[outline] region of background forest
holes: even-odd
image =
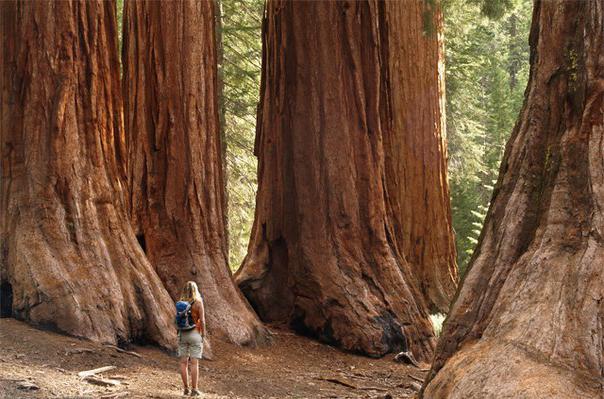
[[[527,81],[529,52],[528,35],[531,16],[531,2],[519,0],[496,2],[470,2],[458,0],[445,0],[443,4],[445,20],[446,82],[446,122],[448,143],[449,173],[453,224],[455,232],[460,274],[464,272],[478,238],[487,209],[505,145],[520,110]],[[253,154],[257,104],[259,97],[261,62],[261,32],[263,0],[222,0],[220,4],[221,20],[222,61],[219,66],[223,82],[222,108],[226,146],[230,267],[236,271],[245,256],[254,214],[256,186],[256,159]]]

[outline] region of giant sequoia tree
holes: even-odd
[[[210,0],[177,2],[137,1],[126,2],[124,29],[124,78],[125,120],[128,149],[128,203],[135,229],[148,257],[174,299],[186,280],[197,280],[207,305],[207,316],[210,329],[238,343],[254,344],[265,335],[265,330],[233,282],[227,263],[224,183],[217,100],[217,71],[214,35],[214,4]]]
[[[595,398],[603,395],[602,385],[604,334],[604,215],[602,211],[604,204],[604,0],[554,2],[537,0],[535,4],[530,40],[531,52],[531,69],[525,102],[519,120],[506,149],[493,199],[479,243],[466,278],[449,315],[423,395],[424,398]]]
[[[447,173],[445,132],[444,63],[441,10],[435,3],[423,0],[389,1],[382,5],[386,10],[383,29],[386,35],[383,63],[388,70],[389,80],[383,90],[391,104],[383,109],[387,111],[384,121],[387,127],[385,137],[387,189],[396,240],[407,261],[411,266],[426,302],[432,311],[447,312],[456,288],[457,278],[456,255],[452,228]]]
[[[125,154],[121,124],[121,106],[114,3],[98,1],[48,3],[44,2],[5,1],[0,3],[2,37],[1,110],[1,148],[2,160],[0,238],[2,246],[0,269],[4,299],[10,298],[6,291],[12,291],[12,306],[2,306],[15,316],[41,326],[55,328],[70,334],[101,341],[115,342],[134,339],[149,340],[168,347],[174,342],[169,295],[141,250],[124,211],[119,166]]]
[[[346,349],[376,356],[408,346],[417,358],[428,360],[431,355],[434,339],[426,307],[395,237],[389,194],[386,185],[384,141],[391,127],[385,119],[395,111],[388,91],[389,63],[397,64],[400,54],[388,53],[389,33],[384,22],[391,11],[402,12],[402,8],[390,8],[387,3],[375,1],[310,2],[268,1],[264,24],[263,73],[255,152],[259,159],[259,187],[254,225],[248,253],[237,276],[241,288],[264,320],[288,323],[299,330]],[[390,32],[400,28],[395,25],[389,25]]]

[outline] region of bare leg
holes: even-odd
[[[194,358],[191,358],[191,381],[192,387],[193,389],[197,389],[198,385],[198,359]]]
[[[180,371],[183,384],[185,389],[188,388],[188,357],[184,357],[180,359]]]

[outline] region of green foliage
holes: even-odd
[[[501,18],[511,9],[513,4],[511,0],[477,0],[478,4],[480,4],[481,13],[485,16],[494,20],[497,20]]]
[[[224,132],[226,143],[226,161],[228,205],[229,251],[229,262],[232,269],[237,270],[247,251],[247,246],[254,217],[255,198],[257,186],[256,171],[257,161],[253,153],[255,135],[256,109],[259,98],[259,93],[261,66],[261,26],[264,4],[264,0],[221,0],[222,42],[222,61],[220,65],[220,72],[223,77],[223,91],[222,102],[224,113]]]
[[[506,142],[513,128],[523,101],[524,91],[528,77],[528,61],[529,57],[528,36],[531,14],[530,2],[509,0],[492,2],[480,0],[449,0],[444,3],[446,64],[447,127],[449,160],[449,173],[453,218],[460,271],[464,272],[478,239],[497,177]],[[485,10],[485,7],[500,7],[496,10]]]

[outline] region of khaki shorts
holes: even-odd
[[[196,328],[186,331],[180,331],[179,334],[178,357],[188,357],[192,358],[201,359],[203,351],[203,339],[202,337]]]

